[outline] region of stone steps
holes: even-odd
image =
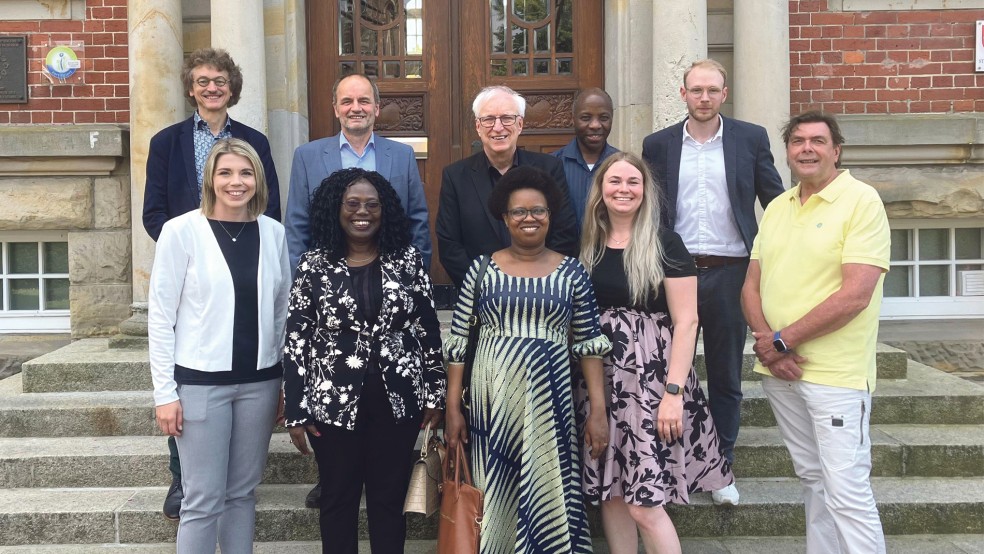
[[[0,488],[135,487],[164,486],[170,483],[170,475],[166,470],[168,454],[164,438],[155,436],[101,437],[0,438]],[[961,477],[984,476],[984,425],[874,425],[871,430],[874,476],[887,477]],[[788,453],[776,428],[749,427],[742,430],[736,450],[736,473],[743,477],[794,477]],[[317,474],[313,458],[299,455],[284,433],[273,436],[264,479],[265,484],[303,484],[316,482]]]
[[[2,545],[49,544],[159,543],[173,541],[176,525],[160,516],[160,506],[166,487],[138,488],[58,489],[6,489],[0,500],[0,520],[5,528],[0,537]],[[984,483],[979,477],[963,478],[924,477],[917,479],[892,477],[871,479],[886,535],[925,534],[984,534]],[[671,505],[669,511],[681,537],[701,537],[761,536],[765,537],[802,536],[805,528],[800,486],[797,480],[785,478],[739,479],[738,486],[742,494],[741,506],[734,507],[715,507],[706,493],[694,495],[689,505]],[[291,541],[314,541],[318,539],[316,512],[302,507],[308,485],[261,485],[258,489],[256,540],[260,542]],[[437,518],[412,515],[408,524],[409,540],[435,539]],[[360,538],[367,539],[364,507],[360,517]],[[597,511],[592,510],[593,528],[600,537]]]
[[[23,391],[30,393],[63,392],[135,391],[153,390],[146,349],[109,349],[107,339],[85,339],[22,364],[23,382]],[[880,379],[898,379],[906,377],[907,357],[906,352],[884,345],[879,345],[877,353],[878,373]],[[755,359],[750,342],[746,345],[743,369],[743,381],[757,381],[761,377],[752,371]],[[698,343],[695,365],[701,381],[707,380],[702,343]]]
[[[17,393],[16,384],[23,375],[16,375],[1,382],[12,381],[6,386],[7,394],[0,390],[0,437],[96,436],[115,435],[149,435],[157,433],[150,391]],[[984,388],[927,366],[909,360],[906,379],[886,379],[879,382],[873,398],[872,424],[984,424]],[[742,427],[769,427],[775,425],[774,417],[758,381],[743,382]]]
[[[730,537],[723,539],[699,538],[681,538],[683,554],[750,554],[787,554],[805,551],[805,539],[793,537]],[[941,534],[937,535],[898,535],[886,537],[887,551],[896,554],[980,554],[983,550],[980,535]],[[0,554],[112,554],[122,552],[137,554],[175,554],[175,545],[168,543],[138,544],[129,543],[125,544],[18,546],[0,546]],[[321,543],[316,541],[294,541],[290,542],[254,542],[254,554],[281,554],[288,551],[294,554],[321,554]],[[406,543],[405,554],[432,554],[436,549],[436,540],[413,540]],[[593,544],[594,554],[609,554],[608,546],[603,538],[594,538]],[[360,542],[359,554],[371,554],[369,542],[365,540]],[[645,553],[640,546],[639,553]]]

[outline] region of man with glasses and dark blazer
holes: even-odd
[[[472,260],[477,256],[501,250],[510,244],[510,237],[500,214],[489,214],[487,203],[490,193],[501,176],[514,167],[531,166],[544,170],[552,176],[563,193],[561,208],[549,216],[550,226],[546,242],[548,248],[576,258],[578,250],[578,233],[575,215],[570,203],[568,187],[562,162],[553,156],[519,149],[517,145],[523,126],[526,103],[522,96],[506,86],[489,86],[479,92],[472,104],[476,131],[482,143],[482,151],[448,166],[444,169],[436,224],[440,261],[453,282],[459,289]]]

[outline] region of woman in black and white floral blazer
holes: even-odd
[[[402,509],[409,479],[413,448],[423,423],[439,424],[442,419],[446,384],[438,320],[433,306],[431,283],[419,252],[411,246],[408,220],[392,187],[379,173],[352,168],[336,172],[327,178],[311,198],[312,248],[300,258],[291,292],[284,361],[285,375],[286,423],[294,446],[305,455],[308,451],[305,434],[316,454],[321,484],[320,519],[323,552],[356,553],[358,548],[358,520],[360,499],[365,485],[372,552],[402,552],[407,528]]]

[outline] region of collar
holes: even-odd
[[[833,203],[848,187],[853,178],[848,169],[838,169],[839,175],[818,192],[810,197],[816,196],[828,203]],[[798,204],[800,202],[801,184],[798,182],[791,195],[791,200],[795,200]]]
[[[708,143],[716,140],[720,140],[723,136],[724,121],[721,115],[718,114],[719,127],[716,133],[707,141]],[[690,135],[687,129],[687,123],[689,117],[683,121],[685,122],[682,127],[682,142],[686,142],[688,138],[693,141],[699,144],[701,144]]]
[[[487,155],[483,149],[481,153],[485,164],[486,169],[490,171],[495,170],[497,173],[498,171],[491,163]],[[520,149],[517,147],[513,157],[512,164],[509,169],[519,166],[519,153]]]
[[[208,124],[199,114],[196,109],[193,114],[194,128],[199,129],[204,125],[205,128],[208,128]],[[225,123],[223,126],[223,131],[231,131],[231,119],[227,113]]]
[[[576,138],[574,138],[566,145],[561,150],[561,154],[566,158],[576,160],[581,165],[586,168],[587,164],[580,149]],[[595,164],[596,167],[609,156],[617,150],[606,141],[598,160]]]
[[[347,139],[344,132],[339,132],[339,149],[341,150],[344,146],[348,146],[348,147],[352,152],[356,152],[355,151],[351,144]],[[363,156],[368,149],[370,145],[374,147],[375,134],[376,133],[372,132],[369,140],[366,145],[366,148],[363,152]]]

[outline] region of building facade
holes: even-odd
[[[571,102],[578,87],[604,86],[616,101],[613,145],[638,152],[644,136],[685,116],[679,90],[684,69],[696,58],[713,57],[729,68],[727,115],[761,124],[769,131],[779,171],[790,181],[778,129],[789,114],[817,108],[839,114],[847,139],[842,161],[855,175],[878,188],[891,217],[893,249],[882,316],[886,318],[984,317],[984,72],[975,71],[975,21],[984,20],[982,0],[698,0],[690,2],[537,0],[373,0],[326,2],[307,0],[0,0],[0,72],[18,70],[17,40],[25,38],[27,102],[11,101],[10,78],[0,77],[0,242],[2,246],[0,332],[71,330],[74,337],[114,333],[134,302],[145,301],[154,245],[140,223],[147,146],[154,132],[189,115],[178,74],[185,53],[206,45],[228,49],[246,74],[242,99],[230,114],[269,135],[281,183],[288,183],[292,150],[308,140],[337,133],[331,107],[331,84],[341,72],[356,70],[377,76],[383,99],[376,130],[414,146],[434,218],[442,168],[476,148],[469,101],[482,86],[503,82],[527,95],[529,106],[521,147],[552,152],[572,135]],[[62,68],[60,54],[79,59],[76,68]],[[439,282],[446,277],[436,261],[432,272]]]

